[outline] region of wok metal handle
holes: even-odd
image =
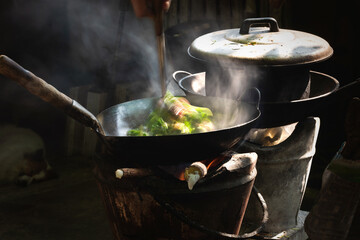
[[[241,26],[240,31],[239,33],[243,35],[245,34],[249,34],[249,32],[251,25],[258,24],[268,24],[270,28],[270,32],[279,32],[279,27],[277,22],[276,19],[275,19],[271,17],[264,17],[262,18],[248,18],[244,20]]]
[[[88,127],[90,127],[96,131],[104,134],[100,124],[94,115],[88,111],[78,103],[69,97],[59,91],[54,87],[46,82],[42,79],[36,76],[31,72],[25,69],[17,63],[8,57],[4,55],[0,55],[0,74],[7,78],[11,79],[18,84],[26,89],[27,91],[43,100],[44,101],[49,103],[59,109],[63,110],[67,114],[76,120]]]
[[[237,100],[249,103],[256,104],[256,108],[259,109],[261,100],[261,93],[259,89],[255,87],[251,87],[251,88],[246,89],[245,93],[241,95],[241,96],[237,98]]]
[[[186,71],[180,70],[177,71],[175,71],[172,76],[174,80],[178,85],[179,83],[179,81],[183,78],[185,77],[180,77],[179,79],[178,75],[183,75],[188,76],[192,74]]]

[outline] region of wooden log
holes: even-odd
[[[147,168],[122,168],[116,170],[115,173],[116,178],[120,179],[133,178],[139,178],[143,177],[154,176],[155,174],[151,169]]]

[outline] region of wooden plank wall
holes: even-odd
[[[240,27],[241,22],[247,17],[254,17],[258,16],[261,10],[260,4],[256,4],[260,1],[252,0],[172,0],[171,6],[167,15],[165,16],[167,17],[166,21],[167,27],[171,27],[180,23],[189,22],[199,20],[206,20],[215,21],[218,23],[220,28],[236,28]]]
[[[181,23],[199,20],[205,20],[216,21],[221,29],[232,28],[239,28],[243,20],[250,17],[273,17],[278,21],[280,28],[283,20],[282,7],[284,0],[172,0],[171,6],[168,13],[166,15],[166,27],[171,27]]]
[[[93,130],[84,126],[72,118],[68,117],[66,122],[65,137],[65,141],[64,145],[65,149],[65,156],[81,155],[84,156],[92,156],[94,153],[96,145],[98,138]],[[108,93],[102,92],[95,92],[91,90],[92,85],[85,85],[71,88],[68,94],[70,97],[79,103],[96,116],[96,115],[102,111],[106,108],[106,102],[108,97]]]

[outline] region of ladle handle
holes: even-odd
[[[7,78],[11,79],[34,95],[38,97],[44,101],[49,103],[59,109],[63,110],[67,114],[86,126],[90,127],[99,132],[103,134],[102,129],[98,121],[94,115],[88,111],[78,103],[74,100],[59,91],[54,87],[46,82],[42,79],[36,76],[31,72],[25,69],[17,63],[8,57],[4,55],[0,55],[0,74]]]
[[[152,3],[153,5],[151,6],[154,14],[154,22],[155,32],[156,36],[161,36],[163,33],[163,19],[164,17],[163,0],[153,0]]]

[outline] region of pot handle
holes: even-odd
[[[0,55],[0,74],[7,78],[11,79],[21,86],[25,88],[27,91],[43,100],[44,101],[49,103],[55,107],[64,111],[68,115],[88,127],[90,127],[96,131],[103,134],[102,128],[95,116],[74,100],[64,94],[60,92],[54,87],[46,82],[42,79],[36,76],[31,72],[25,69],[17,63],[8,57],[4,55]]]
[[[248,18],[244,20],[241,26],[240,31],[239,33],[243,35],[248,34],[249,34],[249,32],[251,25],[256,24],[268,24],[270,28],[270,32],[279,32],[279,27],[277,22],[276,19],[275,19],[271,17],[264,17],[262,18]]]
[[[335,91],[333,95],[336,97],[338,96],[336,95],[341,95],[349,97],[356,97],[356,94],[354,93],[358,93],[358,89],[360,88],[360,77],[354,81],[347,84],[343,86],[341,86]],[[352,95],[354,96],[349,96]]]
[[[257,109],[259,109],[260,104],[261,100],[261,93],[259,89],[255,87],[250,87],[252,88],[248,88],[241,96],[237,98],[237,100],[253,104],[256,104]]]
[[[192,74],[186,71],[180,70],[179,71],[175,71],[172,75],[173,78],[176,83],[179,84],[179,81],[183,78]],[[180,76],[177,75],[186,75],[184,76],[178,77]]]

